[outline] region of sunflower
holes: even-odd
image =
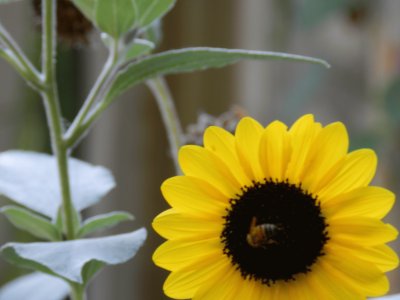
[[[369,296],[379,296],[388,292],[389,284],[385,272],[398,267],[398,256],[386,243],[397,238],[397,229],[381,221],[394,204],[394,194],[383,188],[369,185],[374,175],[377,163],[376,154],[371,150],[365,149],[349,152],[346,128],[339,122],[324,126],[314,121],[313,115],[304,115],[289,128],[280,121],[274,121],[265,128],[251,118],[245,117],[239,122],[234,135],[218,127],[209,127],[204,133],[204,147],[191,145],[182,147],[179,154],[179,162],[184,174],[166,180],[161,187],[163,195],[172,208],[158,215],[153,222],[154,229],[162,236],[168,240],[157,249],[153,256],[154,263],[171,272],[164,284],[164,291],[169,297],[177,299],[215,300],[248,299],[256,300],[267,299],[352,299],[364,299]]]

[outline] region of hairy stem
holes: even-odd
[[[18,45],[3,26],[0,22],[0,57],[2,57],[10,63],[14,68],[28,83],[32,87],[37,90],[41,90],[43,87],[43,85],[40,74],[25,55]]]
[[[183,134],[179,118],[175,108],[174,102],[168,87],[164,79],[162,78],[155,78],[147,81],[147,84],[157,101],[168,136],[172,156],[177,174],[181,173],[178,161],[178,153],[179,149],[182,145],[182,138]],[[99,117],[107,108],[111,102],[100,101],[94,109],[89,113],[87,118],[79,128],[78,134],[82,134],[88,130]]]
[[[63,138],[63,132],[62,119],[59,102],[55,74],[56,37],[55,35],[56,23],[55,15],[56,7],[56,0],[42,0],[43,31],[42,58],[42,66],[45,84],[45,88],[42,92],[42,95],[46,109],[46,114],[49,126],[53,152],[57,160],[58,171],[61,190],[62,202],[63,221],[65,226],[67,239],[74,239],[75,235],[75,228],[74,221],[76,212],[72,203],[68,171],[68,157],[67,150]]]
[[[82,125],[87,117],[94,103],[98,100],[99,96],[114,72],[118,63],[119,56],[118,41],[113,40],[113,44],[110,48],[109,56],[103,68],[103,69],[95,83],[83,105],[75,119],[65,135],[66,142],[68,147],[73,147],[77,142],[85,133],[86,129],[82,130]]]
[[[182,138],[183,134],[182,129],[178,115],[176,111],[175,105],[172,97],[168,87],[164,79],[161,77],[147,81],[147,84],[157,101],[167,133],[171,151],[175,167],[177,174],[181,174],[181,170],[178,161],[178,153],[179,149],[182,145]]]
[[[70,295],[72,300],[87,300],[84,286],[76,283],[70,283],[71,295]]]

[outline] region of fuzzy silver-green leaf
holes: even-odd
[[[62,202],[56,161],[54,156],[41,153],[13,150],[15,151],[7,151],[0,154],[0,194],[5,196],[17,203],[46,216],[54,220],[57,216],[57,214]],[[80,211],[96,203],[115,186],[115,181],[110,171],[103,167],[99,166],[94,166],[82,161],[76,159],[70,158],[68,162],[72,197],[74,206],[78,211]]]
[[[84,222],[78,232],[78,237],[82,237],[99,230],[103,230],[114,226],[122,222],[126,221],[130,221],[134,219],[134,217],[130,213],[126,212],[113,212],[109,213],[95,216],[88,219]]]
[[[0,290],[0,300],[21,300],[25,299],[34,300],[63,300],[69,295],[69,285],[64,281],[58,278],[48,275],[36,272],[19,277],[3,286]]]
[[[138,14],[134,1],[130,0],[96,0],[95,11],[95,22],[100,30],[107,33],[115,38],[118,38],[127,32],[133,27]]]
[[[95,21],[95,15],[96,1],[98,0],[72,0],[72,1],[75,5],[87,18],[93,22]]]
[[[150,41],[142,39],[136,39],[129,45],[127,45],[127,48],[125,52],[124,58],[125,62],[141,56],[149,54],[155,47],[154,43]]]
[[[23,1],[21,0],[0,0],[0,4],[5,4],[19,1]]]
[[[50,220],[45,218],[30,211],[24,208],[10,205],[10,206],[1,207],[0,212],[5,215],[12,224],[16,227],[24,231],[28,232],[34,236],[39,238],[52,241],[56,241],[61,239],[61,234],[58,230],[55,224],[53,224]]]
[[[147,236],[146,230],[143,228],[130,233],[106,237],[55,242],[25,243],[9,243],[3,246],[0,250],[3,257],[10,262],[16,264],[17,266],[36,270],[71,281],[83,284],[84,282],[83,270],[88,263],[95,261],[101,262],[107,265],[121,264],[132,258],[143,244]],[[96,266],[95,270],[91,275],[99,270]]]
[[[176,0],[134,0],[135,5],[137,6],[138,16],[138,21],[137,27],[146,27],[152,23],[156,20],[162,18],[168,11],[172,9],[176,2]]]
[[[169,11],[170,11],[176,2],[176,0],[91,0],[72,0],[79,10],[102,31],[107,33],[115,38],[119,38],[129,31],[135,29],[141,29],[147,27],[164,16]]]
[[[141,60],[132,62],[120,71],[107,97],[107,101],[110,101],[129,88],[149,79],[163,75],[184,73],[222,67],[244,60],[276,60],[293,61],[311,63],[329,67],[329,64],[323,60],[305,56],[275,52],[231,49],[215,48],[200,47],[196,48],[188,48],[168,51],[146,57]]]

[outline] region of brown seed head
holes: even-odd
[[[233,106],[230,110],[218,116],[214,116],[203,112],[198,115],[197,123],[189,125],[184,136],[184,143],[187,144],[203,145],[203,139],[204,131],[210,126],[218,126],[223,128],[229,132],[234,133],[236,126],[240,119],[247,115],[244,109],[238,106]]]
[[[80,12],[70,0],[57,0],[57,31],[59,39],[71,46],[81,45],[84,44],[88,44],[88,34],[92,31],[93,27],[92,23]],[[38,17],[42,16],[41,15],[41,0],[33,0],[34,9]]]

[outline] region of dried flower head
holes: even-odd
[[[57,30],[58,36],[61,40],[67,44],[72,45],[79,45],[88,43],[88,37],[93,28],[92,24],[75,6],[70,0],[57,0]],[[37,16],[41,17],[41,0],[33,0],[33,5]],[[39,18],[39,25],[41,21]]]
[[[198,116],[197,123],[189,125],[187,129],[186,133],[184,137],[184,144],[203,145],[203,136],[206,129],[210,126],[216,126],[221,127],[228,131],[228,132],[233,133],[240,119],[247,115],[244,109],[238,106],[233,106],[230,110],[224,113],[219,116],[215,116],[202,112]]]

